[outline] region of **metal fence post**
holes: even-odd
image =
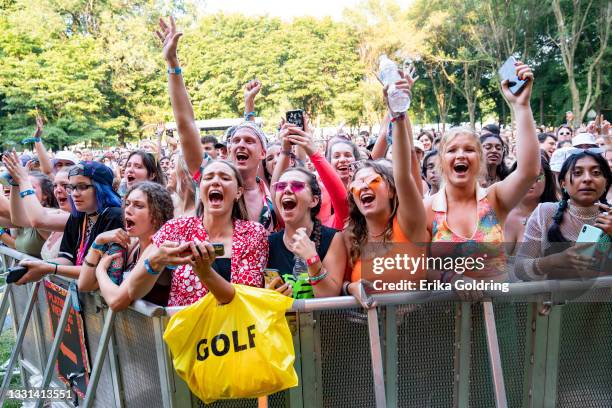
[[[67,297],[65,301],[55,334],[54,339],[49,354],[46,365],[44,369],[43,380],[41,387],[42,389],[48,388],[51,381],[55,362],[57,358],[60,349],[60,345],[62,341],[72,305],[69,297]],[[41,408],[45,401],[41,399],[35,405],[36,408]]]
[[[530,370],[526,379],[525,394],[523,405],[529,407],[540,407],[544,406],[544,396],[546,372],[546,362],[548,330],[548,313],[544,312],[547,310],[541,303],[533,303],[530,312],[530,320],[531,332],[527,339],[526,344],[531,349],[531,353],[529,362]]]
[[[290,326],[296,328],[292,331],[295,356],[294,369],[295,369],[299,379],[298,386],[288,389],[288,406],[291,408],[303,408],[304,404],[303,391],[303,386],[302,363],[301,365],[302,357],[300,335],[301,330],[300,325],[301,313],[295,313],[295,315],[291,314],[287,315],[287,317],[295,316],[295,319],[288,319]]]
[[[1,333],[5,323],[8,312],[9,301],[11,289],[11,284],[8,284],[4,286],[4,290],[2,294],[2,300],[0,304],[0,333]]]
[[[10,385],[13,374],[13,369],[22,346],[28,326],[29,321],[36,301],[38,289],[40,285],[40,280],[32,285],[31,291],[26,309],[21,321],[17,337],[16,343],[11,355],[2,384],[0,391],[0,403],[4,402],[6,393]]]
[[[191,393],[186,383],[179,377],[175,374],[169,349],[163,339],[163,335],[167,322],[167,318],[161,317],[153,317],[153,323],[157,355],[159,375],[162,394],[162,403],[164,408],[179,408],[191,406]]]
[[[384,369],[386,388],[386,402],[388,407],[398,407],[398,354],[397,323],[397,306],[386,306],[385,311],[385,325],[384,336],[385,364]]]
[[[455,325],[455,335],[454,368],[455,377],[453,395],[454,407],[464,407],[468,406],[469,400],[469,388],[471,345],[471,332],[472,328],[471,315],[471,304],[467,302],[461,302],[456,304]]]
[[[104,324],[94,362],[86,393],[85,399],[83,407],[88,408],[93,406],[97,387],[108,348],[108,346],[113,329],[115,317],[116,316],[113,310],[109,308],[106,314]]]
[[[320,341],[315,332],[315,320],[312,312],[307,313],[301,313],[299,321],[300,325],[300,336],[302,363],[301,367],[303,392],[303,401],[309,401],[310,406],[323,406],[321,376],[320,370],[316,369],[318,365],[317,361],[320,360],[320,355],[317,355],[315,342]]]
[[[493,381],[495,398],[497,408],[503,408],[507,407],[507,400],[500,354],[499,345],[492,302],[490,301],[485,301],[482,303],[484,316],[487,343],[491,368],[491,372]]]
[[[368,329],[371,357],[374,385],[375,399],[377,408],[382,408],[386,407],[386,402],[384,376],[379,326],[379,322],[377,308],[374,307],[367,310]]]
[[[556,406],[557,396],[557,387],[559,360],[559,352],[561,332],[561,322],[563,306],[554,305],[551,309],[548,319],[548,330],[546,356],[546,379],[544,391],[544,406]]]

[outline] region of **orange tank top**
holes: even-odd
[[[384,258],[392,258],[398,255],[402,256],[406,255],[414,258],[423,257],[427,254],[427,249],[425,245],[415,245],[410,240],[403,232],[400,227],[397,214],[393,220],[391,239],[390,245],[401,244],[396,247],[392,247],[390,251],[384,254]],[[426,280],[426,269],[420,267],[414,270],[406,271],[400,270],[388,273],[389,275],[382,274],[378,276],[386,281],[402,279],[417,282],[421,280]],[[362,274],[362,261],[360,257],[354,264],[351,273],[351,282],[355,282],[362,278],[369,280],[375,275],[370,273]],[[411,244],[409,245],[400,245],[402,244]]]

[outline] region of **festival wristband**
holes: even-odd
[[[105,253],[108,249],[109,248],[108,244],[102,244],[104,245],[98,244],[94,241],[91,246],[94,250],[97,250],[103,253]]]
[[[7,233],[7,229],[2,227],[0,227],[0,236],[6,233]]]
[[[41,138],[39,137],[32,137],[30,138],[22,139],[21,144],[25,144],[32,143],[41,142]]]
[[[321,261],[319,256],[318,254],[308,259],[307,260],[307,266],[311,266]]]
[[[54,262],[49,261],[46,263],[54,265],[55,267],[53,274],[56,275],[58,271],[58,264]]]
[[[399,120],[404,120],[406,116],[406,114],[405,113],[401,113],[394,116],[391,118],[391,122],[393,122],[393,123]]]
[[[255,117],[256,115],[255,111],[250,111],[252,112],[245,112],[244,115],[245,120],[249,121],[248,120],[252,117]]]
[[[352,283],[349,281],[345,281],[342,286],[342,292],[341,290],[342,295],[349,296],[350,294],[348,290],[349,286]]]
[[[182,69],[179,67],[173,67],[175,68],[170,68],[167,70],[168,74],[182,75]]]
[[[21,198],[23,198],[29,195],[35,195],[35,191],[32,189],[26,189],[28,190],[21,191],[19,194]]]
[[[309,276],[308,280],[311,284],[313,286],[317,285],[320,282],[327,277],[329,273],[328,271],[324,271],[324,272],[314,277],[311,277]]]
[[[149,258],[146,258],[144,261],[144,265],[147,273],[151,275],[156,276],[160,274],[162,272],[160,271],[155,271],[151,266]]]

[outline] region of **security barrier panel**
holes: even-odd
[[[424,292],[378,295],[376,308],[365,311],[350,297],[296,300],[288,317],[293,334],[296,357],[295,367],[300,379],[298,386],[268,397],[267,407],[554,407],[612,407],[612,278],[605,277],[587,281],[556,281],[511,284],[507,296],[485,293],[491,300],[473,304],[458,301],[451,292]],[[79,298],[84,326],[88,365],[85,399],[74,393],[60,401],[63,406],[108,407],[258,407],[266,404],[256,399],[220,401],[207,405],[196,399],[174,371],[168,349],[162,338],[168,320],[179,308],[165,308],[138,300],[126,311],[113,313],[97,293],[80,293]],[[41,389],[69,390],[68,386],[57,376],[57,355],[66,352],[60,336],[52,334],[44,283],[39,282],[21,286],[5,285],[0,306],[0,321],[5,322],[9,308],[17,343],[7,363],[0,393],[2,403],[17,391],[29,390],[32,396]],[[4,270],[28,256],[4,247],[0,247]],[[70,324],[72,301],[63,308],[54,310],[57,328],[63,328]],[[9,389],[10,380],[17,367],[23,384],[18,389]],[[70,280],[54,276],[46,278],[65,288],[69,288]],[[85,373],[72,373],[71,380],[82,377]],[[38,406],[43,406],[44,400],[34,398]]]

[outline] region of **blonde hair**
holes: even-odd
[[[483,161],[484,163],[484,155],[478,134],[471,129],[466,127],[452,127],[441,137],[438,149],[439,153],[436,158],[436,167],[444,182],[446,182],[446,175],[443,169],[442,161],[449,143],[458,136],[463,135],[467,135],[472,138],[477,148],[478,158],[478,174],[480,175],[484,170]]]

